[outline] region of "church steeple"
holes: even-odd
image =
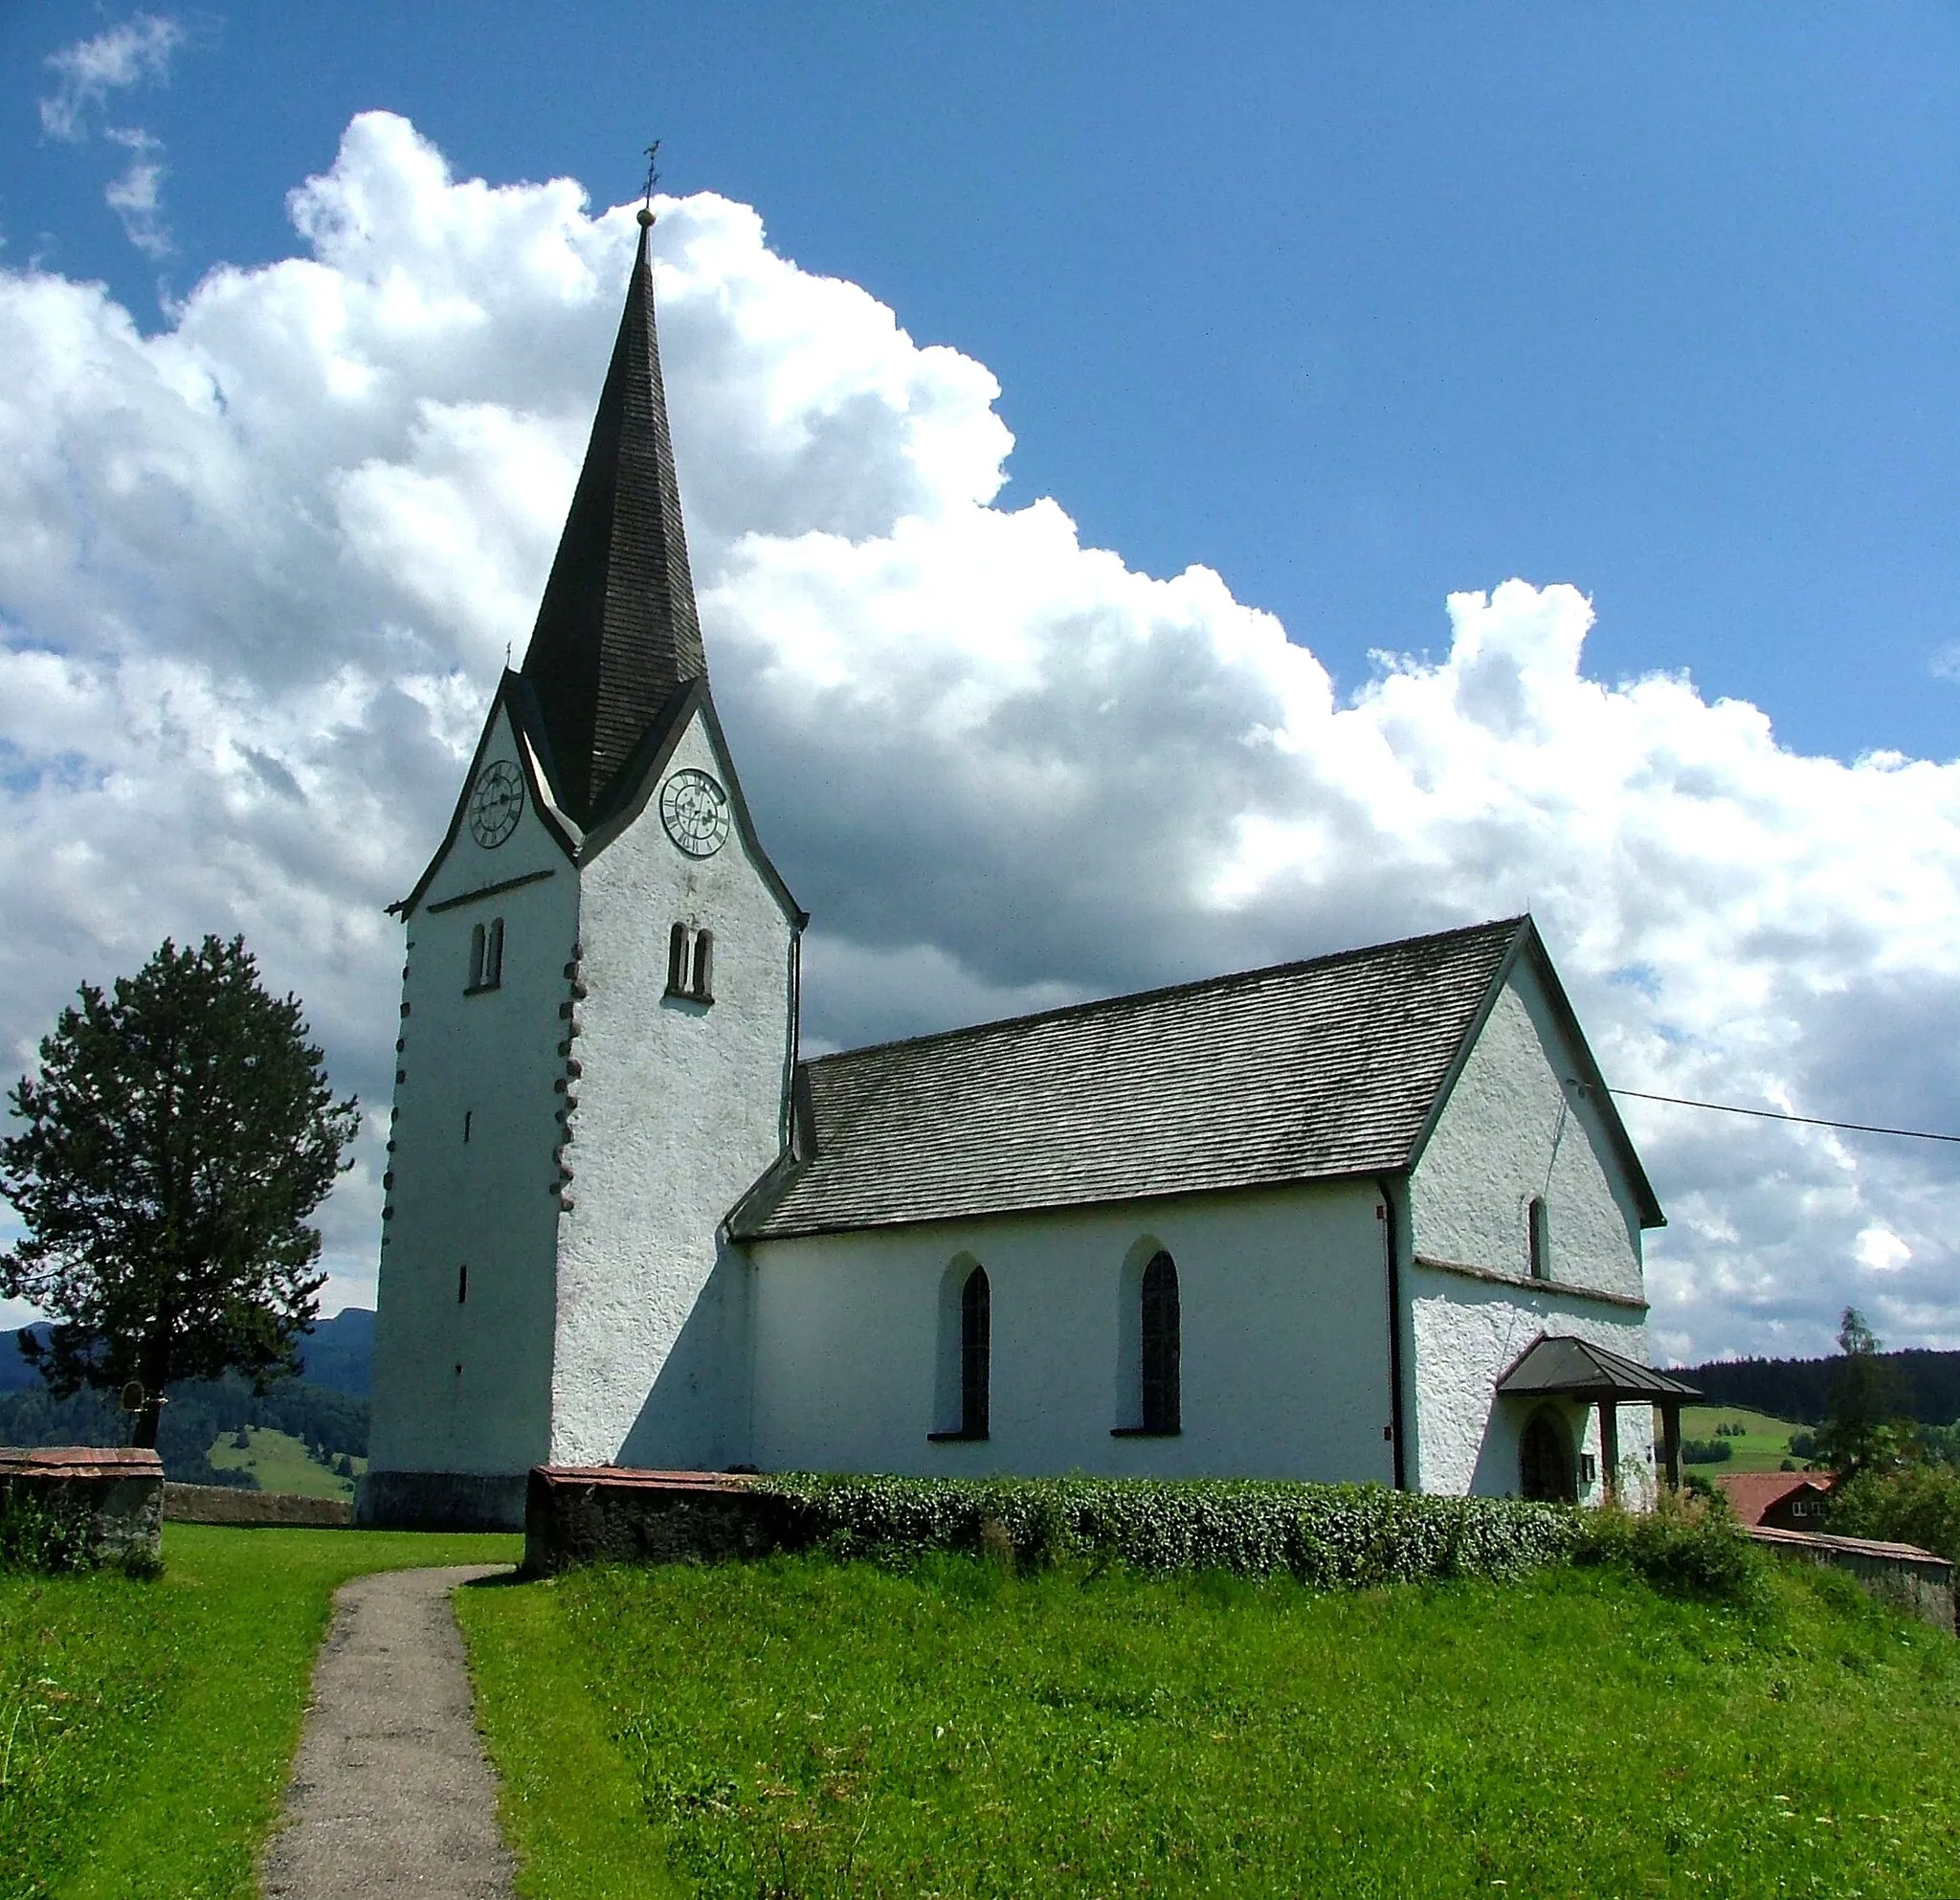
[[[614,779],[648,728],[680,687],[707,674],[689,567],[657,347],[649,240],[655,214],[646,206],[626,303],[582,470],[522,669],[543,718],[555,795],[566,813],[586,829],[602,814]]]

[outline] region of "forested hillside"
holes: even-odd
[[[1675,1370],[1677,1375],[1704,1394],[1712,1404],[1742,1406],[1796,1422],[1820,1423],[1824,1420],[1829,1387],[1844,1363],[1841,1356],[1808,1359],[1742,1359],[1719,1361]],[[1898,1402],[1907,1416],[1924,1424],[1949,1424],[1960,1419],[1960,1352],[1910,1349],[1878,1354],[1881,1363],[1894,1370],[1899,1383]]]
[[[208,1455],[218,1439],[254,1426],[282,1432],[332,1457],[366,1457],[368,1422],[368,1400],[301,1380],[282,1380],[263,1397],[255,1397],[244,1380],[230,1375],[222,1381],[179,1383],[167,1389],[157,1445],[168,1478],[180,1482],[212,1484],[246,1483],[241,1474],[214,1469]],[[112,1397],[85,1392],[66,1399],[52,1398],[37,1378],[32,1387],[0,1395],[0,1443],[22,1445],[127,1443],[128,1423]]]

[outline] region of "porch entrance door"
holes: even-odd
[[[1527,1422],[1520,1441],[1521,1490],[1526,1500],[1569,1504],[1576,1502],[1576,1477],[1571,1448],[1562,1421],[1548,1410],[1538,1410]]]

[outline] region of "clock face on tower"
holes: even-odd
[[[671,839],[683,852],[698,859],[713,856],[725,841],[729,829],[728,795],[712,776],[695,769],[684,769],[674,773],[663,785],[659,800],[661,820]]]
[[[523,809],[524,792],[522,776],[514,763],[499,760],[485,767],[475,783],[468,805],[469,825],[475,839],[485,848],[496,848],[508,838],[515,829]]]

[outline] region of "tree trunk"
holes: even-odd
[[[164,1388],[168,1379],[171,1355],[167,1332],[164,1331],[161,1338],[154,1331],[140,1356],[143,1403],[134,1416],[131,1442],[134,1447],[155,1450],[159,1432]]]

